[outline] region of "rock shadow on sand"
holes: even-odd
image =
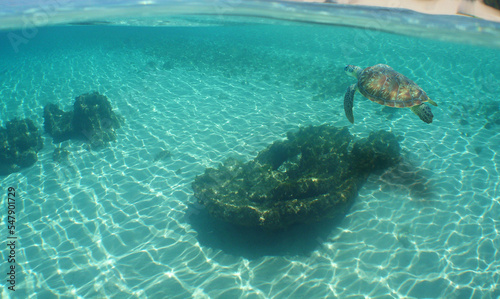
[[[334,229],[340,225],[341,221],[345,218],[345,214],[339,215],[332,219],[325,219],[319,222],[308,224],[295,224],[285,229],[268,231],[258,227],[246,227],[233,224],[215,218],[210,215],[205,207],[197,203],[189,204],[185,220],[197,233],[197,239],[202,246],[220,250],[227,254],[243,257],[252,260],[265,256],[308,256],[315,250],[319,249],[325,241],[329,239]]]
[[[434,191],[430,182],[430,177],[434,176],[430,170],[422,169],[414,165],[409,161],[402,159],[398,164],[382,173],[379,178],[383,187],[389,192],[393,192],[396,190],[406,190],[406,191],[411,199],[423,202],[427,202],[437,197],[436,191]]]

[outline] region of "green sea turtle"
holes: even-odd
[[[347,74],[358,79],[357,83],[352,85],[348,88],[344,98],[344,108],[346,116],[351,123],[354,123],[353,110],[353,105],[354,95],[357,90],[364,96],[372,101],[385,106],[400,108],[409,108],[426,123],[432,123],[433,117],[430,107],[423,103],[428,102],[433,105],[437,106],[417,84],[405,76],[397,72],[388,65],[379,64],[364,69],[353,65],[348,65],[343,69]]]

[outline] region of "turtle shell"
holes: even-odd
[[[363,70],[358,77],[358,88],[361,94],[374,102],[387,106],[401,108],[413,107],[429,100],[429,98],[423,90],[414,82],[405,76],[397,72],[387,65],[379,64]]]

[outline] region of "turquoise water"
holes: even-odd
[[[42,27],[15,51],[7,36],[9,32],[22,36],[22,31],[4,30],[0,40],[0,125],[14,118],[31,118],[43,133],[43,109],[48,102],[69,110],[76,96],[93,91],[106,95],[117,112],[125,118],[125,123],[117,132],[117,141],[100,150],[89,150],[84,142],[72,140],[61,143],[71,153],[67,162],[57,163],[51,157],[56,146],[47,132],[43,134],[44,147],[39,153],[36,165],[1,178],[2,193],[11,185],[18,191],[18,233],[16,293],[7,290],[2,276],[1,298],[417,298],[498,298],[500,294],[500,106],[500,50],[495,47],[442,41],[355,28],[238,17],[213,19],[198,16],[194,25],[159,27],[89,25]],[[351,133],[361,138],[376,130],[384,129],[399,136],[403,159],[399,165],[369,178],[344,219],[311,225],[298,225],[278,234],[238,228],[213,219],[195,200],[191,186],[195,176],[231,157],[249,160],[273,141],[285,138],[287,132],[303,126],[326,124],[348,127]],[[388,64],[420,85],[439,106],[433,107],[434,123],[427,125],[407,109],[387,109],[356,94],[354,105],[355,125],[348,123],[343,110],[344,92],[354,81],[342,71],[346,63],[366,67],[379,63]],[[172,157],[155,162],[155,157],[161,150],[170,150]],[[2,273],[7,270],[6,251],[1,256]]]

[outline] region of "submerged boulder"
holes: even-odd
[[[326,125],[302,128],[297,132],[288,132],[286,140],[275,142],[259,153],[255,159],[246,163],[232,158],[228,159],[216,169],[210,168],[202,175],[196,177],[192,185],[195,195],[200,203],[204,205],[212,216],[239,225],[269,229],[285,228],[295,223],[310,223],[344,214],[371,172],[391,166],[399,160],[399,145],[394,135],[383,131],[372,134],[367,138],[355,142],[350,150],[353,137],[346,128],[337,128]]]
[[[45,130],[53,137],[55,142],[61,142],[73,138],[82,139],[90,144],[92,148],[98,148],[104,146],[110,142],[116,140],[116,136],[115,129],[120,128],[120,118],[115,114],[107,97],[96,92],[79,95],[75,100],[74,107],[74,111],[65,112],[60,109],[54,104],[49,104],[44,108]]]
[[[400,152],[400,146],[394,134],[382,130],[375,132],[371,132],[367,138],[364,138],[354,143],[351,153],[354,159],[354,165],[358,170],[371,172],[374,171],[383,170],[395,164],[399,160]]]
[[[58,107],[57,105],[53,104],[49,104],[44,107],[44,130],[48,133],[54,138],[54,142],[58,143],[75,137],[75,134],[73,126],[73,111],[65,112]]]
[[[67,149],[59,147],[58,147],[56,148],[55,148],[52,156],[54,161],[58,163],[61,163],[67,161],[70,154],[70,153]]]
[[[93,92],[77,97],[74,104],[74,111],[73,126],[76,134],[84,138],[94,147],[100,147],[110,142],[116,140],[116,136],[115,129],[120,128],[120,123],[118,117],[113,111],[110,103],[107,97],[96,92]]]
[[[7,175],[13,172],[19,171],[23,167],[29,167],[36,163],[38,159],[37,154],[43,147],[43,142],[40,134],[37,128],[31,119],[25,119],[19,120],[15,119],[6,123],[6,128],[0,128],[0,175]]]

